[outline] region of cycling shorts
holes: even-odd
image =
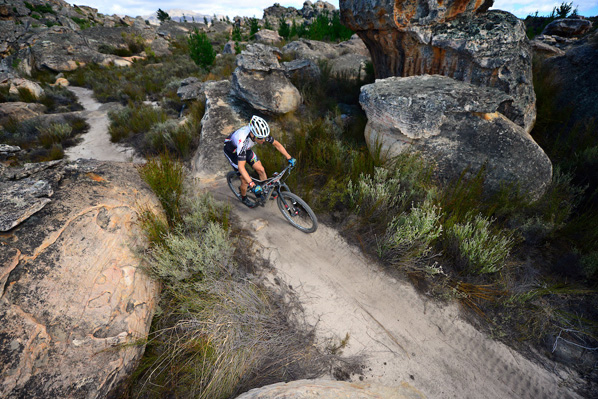
[[[238,159],[236,151],[234,152],[227,151],[226,145],[224,148],[224,153],[232,167],[235,169],[233,170],[238,170]],[[247,161],[246,162],[250,164],[252,167],[257,161],[258,163],[259,159],[257,155],[250,149],[246,151],[246,157]]]

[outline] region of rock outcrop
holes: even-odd
[[[116,49],[125,50],[130,46],[127,40],[135,40],[140,47],[139,51],[149,48],[157,55],[169,55],[170,51],[165,36],[160,34],[168,30],[164,27],[157,28],[147,25],[142,18],[135,18],[101,15],[94,8],[82,6],[72,6],[59,0],[50,2],[34,1],[27,3],[21,0],[10,1],[10,7],[5,8],[4,17],[0,18],[0,57],[9,59],[9,64],[18,59],[20,71],[28,75],[32,74],[32,69],[49,69],[56,72],[71,71],[88,63],[107,64],[111,62],[118,64],[125,64],[124,58],[114,55]]]
[[[358,77],[365,78],[366,63],[371,62],[369,51],[363,42],[357,35],[353,35],[350,40],[336,44],[332,44],[314,40],[302,39],[289,43],[282,48],[283,54],[293,56],[298,60],[308,60],[315,63],[324,61],[330,64],[332,74],[354,79]]]
[[[255,41],[271,45],[281,43],[283,39],[278,33],[272,30],[266,29],[260,29],[255,35]]]
[[[575,122],[588,123],[596,123],[598,119],[598,82],[596,78],[598,71],[598,30],[586,40],[570,47],[563,56],[551,57],[544,62],[544,66],[551,75],[552,82],[558,89],[556,96],[556,101],[559,107],[571,110],[571,120]]]
[[[545,192],[552,179],[552,166],[548,157],[525,130],[505,117],[502,112],[511,106],[513,98],[496,89],[479,87],[437,75],[422,76],[401,78],[397,77],[389,78],[362,87],[360,102],[368,117],[365,136],[371,151],[380,149],[382,157],[391,158],[404,151],[418,151],[437,163],[439,177],[446,181],[457,179],[465,170],[475,174],[482,166],[486,168],[486,188],[494,193],[505,183],[516,183],[533,198],[537,198]]]
[[[237,129],[247,124],[251,117],[251,113],[232,95],[231,84],[228,80],[215,82],[213,81],[204,83],[201,88],[205,104],[205,113],[201,122],[202,127],[199,146],[193,158],[193,170],[197,177],[205,181],[218,176],[224,176],[231,168],[223,153],[224,139]]]
[[[144,348],[139,342],[146,338],[157,299],[157,285],[139,267],[139,261],[133,250],[142,243],[137,220],[137,206],[144,204],[155,207],[156,201],[131,164],[107,164],[90,161],[69,164],[52,164],[35,172],[27,170],[23,179],[43,181],[46,195],[53,193],[45,207],[0,236],[0,363],[0,398],[53,397],[105,398],[116,395],[119,386],[136,367]],[[1,197],[6,194],[6,187],[17,187],[21,172],[7,168],[3,173]],[[1,207],[0,212],[6,214],[7,208]]]
[[[46,108],[43,104],[39,103],[13,102],[7,102],[5,103],[0,103],[0,123],[4,123],[6,120],[11,119],[18,121],[21,121],[39,116],[43,114],[46,110]]]
[[[247,103],[256,110],[270,114],[284,114],[297,110],[302,100],[299,91],[289,80],[285,75],[285,71],[278,61],[279,54],[278,49],[261,44],[254,44],[247,47],[237,58],[237,67],[233,73],[232,84],[234,95]]]
[[[409,2],[396,2],[389,0],[340,0],[341,18],[344,24],[356,32],[370,50],[377,79],[395,76],[405,77],[427,74],[439,74],[482,87],[494,87],[513,97],[513,106],[504,114],[512,121],[530,131],[535,121],[535,95],[533,90],[531,66],[532,57],[523,22],[511,14],[501,11],[484,12],[493,1],[456,1],[444,2],[432,0],[424,0]]]
[[[542,33],[543,35],[547,35],[563,37],[572,37],[581,36],[587,33],[592,27],[592,22],[582,18],[565,18],[559,19],[553,21],[546,26]]]
[[[338,57],[340,54],[338,50],[331,44],[319,41],[304,39],[299,39],[284,46],[282,49],[283,54],[294,54],[297,59],[307,59],[315,61],[326,59],[332,59]]]
[[[279,383],[251,390],[237,397],[237,399],[280,399],[284,398],[301,399],[310,399],[314,398],[325,399],[335,399],[339,398],[352,399],[426,399],[423,394],[408,384],[404,383],[397,387],[390,387],[367,383],[363,383],[323,380],[299,380],[286,383]]]

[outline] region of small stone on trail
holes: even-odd
[[[256,219],[250,222],[250,228],[256,232],[260,230],[268,225],[268,221],[263,219]]]

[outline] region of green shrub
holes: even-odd
[[[111,137],[111,141],[116,142],[122,141],[131,135],[135,135],[149,131],[153,125],[167,121],[167,115],[163,110],[154,108],[153,106],[144,104],[138,105],[132,104],[119,110],[110,111],[108,115],[111,121],[109,128],[109,132]]]
[[[39,101],[36,95],[31,91],[27,88],[23,87],[20,87],[16,90],[18,90],[18,95],[19,101],[30,103],[34,103]]]
[[[173,226],[181,220],[180,211],[180,200],[183,193],[183,188],[184,176],[182,164],[175,161],[165,152],[160,157],[149,159],[146,164],[139,168],[139,173],[143,180],[147,183],[158,198],[165,212],[169,226]]]
[[[285,39],[289,39],[291,33],[291,29],[290,26],[283,17],[281,17],[279,23],[279,25],[278,34]]]
[[[250,27],[249,38],[250,40],[254,39],[255,34],[259,31],[259,22],[256,18],[252,18],[248,21],[250,22]]]
[[[122,32],[121,35],[127,46],[130,53],[133,54],[138,54],[144,51],[145,45],[145,39],[140,35],[136,33],[130,33]]]
[[[78,24],[81,30],[87,29],[92,27],[92,22],[87,19],[76,17],[71,17],[71,18],[74,22]]]
[[[193,33],[190,34],[188,42],[189,44],[190,57],[196,64],[205,69],[211,66],[216,58],[216,54],[212,45],[205,31],[200,33],[196,28]]]
[[[598,278],[598,251],[593,251],[581,257],[581,263],[585,274],[588,278],[592,278],[594,279]]]
[[[234,26],[231,35],[231,40],[235,41],[236,42],[240,42],[243,40],[242,37],[241,30],[239,26]]]
[[[73,132],[73,128],[69,124],[63,123],[52,123],[46,127],[42,127],[39,129],[40,133],[39,138],[40,142],[45,148],[49,148],[56,144],[61,144],[70,138]]]
[[[512,236],[508,233],[502,233],[491,227],[493,220],[478,214],[472,217],[470,215],[469,221],[456,223],[447,228],[446,233],[449,251],[459,263],[469,270],[477,274],[494,273],[500,271],[509,255],[514,243]]]
[[[177,155],[181,158],[188,158],[198,137],[198,130],[193,123],[186,123],[180,126],[175,120],[169,120],[162,123],[156,123],[144,137],[147,144],[147,153],[158,153],[164,151],[168,151],[173,154]]]
[[[45,84],[43,87],[44,91],[44,95],[38,100],[47,107],[47,113],[51,113],[70,112],[82,110],[83,106],[78,101],[76,95],[65,87],[58,85],[52,86]]]
[[[441,210],[427,201],[420,206],[411,208],[410,212],[403,213],[393,219],[388,226],[386,234],[382,240],[378,245],[378,255],[392,263],[396,264],[408,260],[415,260],[422,259],[430,255],[432,248],[432,244],[441,236],[443,229],[440,223],[441,214]]]

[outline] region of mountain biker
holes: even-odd
[[[267,122],[263,118],[254,115],[251,119],[249,125],[241,127],[224,140],[224,153],[235,171],[239,171],[241,176],[241,185],[240,190],[243,204],[251,208],[256,205],[246,197],[248,184],[252,191],[259,197],[262,192],[261,186],[254,183],[248,173],[245,166],[248,162],[258,174],[260,180],[266,180],[267,176],[264,168],[257,156],[251,149],[255,144],[262,144],[265,142],[272,144],[288,161],[293,167],[297,161],[290,156],[282,144],[270,136],[270,129]]]

